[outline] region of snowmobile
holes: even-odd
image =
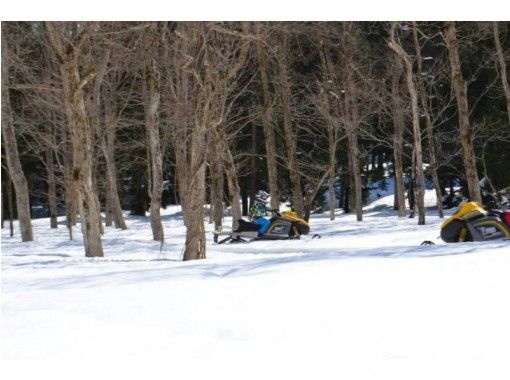
[[[510,238],[510,227],[504,223],[501,219],[488,213],[485,209],[475,202],[469,202],[461,204],[457,211],[441,225],[441,239],[447,243],[471,241],[483,241]]]
[[[270,225],[268,229],[264,234],[260,234],[261,225],[256,223],[248,222],[242,219],[238,219],[238,228],[233,231],[214,231],[214,242],[220,244],[228,242],[243,242],[257,240],[272,240],[299,239],[301,235],[307,235],[310,231],[309,225],[305,220],[298,217],[297,213],[290,211],[285,211],[280,213],[276,210],[272,210],[274,215],[270,220]],[[220,236],[226,236],[226,237],[220,240]],[[316,233],[313,237],[320,237]]]

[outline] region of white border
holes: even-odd
[[[378,0],[250,0],[128,0],[81,0],[28,0],[22,1],[4,0],[1,5],[0,18],[4,20],[115,20],[268,20],[385,20],[491,20],[506,21],[510,20],[510,6],[505,1],[487,0]]]

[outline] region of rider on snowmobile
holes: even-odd
[[[267,201],[269,197],[269,194],[263,190],[259,190],[255,195],[254,203],[250,209],[250,217],[251,221],[262,226],[259,231],[259,236],[262,236],[268,230],[271,223],[268,219],[264,217],[268,211],[267,205]]]

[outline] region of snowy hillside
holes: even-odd
[[[510,379],[510,307],[508,303],[510,252],[508,241],[446,245],[438,239],[440,220],[429,210],[426,226],[416,226],[416,220],[406,218],[398,219],[391,210],[368,211],[363,223],[357,223],[353,215],[339,215],[332,223],[325,215],[312,216],[312,231],[322,234],[322,238],[275,242],[253,242],[248,244],[214,245],[211,237],[212,225],[207,225],[209,243],[206,261],[180,262],[185,233],[179,208],[171,207],[164,211],[166,242],[161,252],[159,243],[153,242],[148,219],[129,217],[127,232],[108,228],[104,237],[105,259],[85,259],[80,239],[69,243],[64,225],[50,231],[47,219],[34,220],[35,241],[21,244],[18,236],[10,238],[7,230],[2,230],[2,363],[9,379],[141,378],[222,379]],[[419,246],[423,240],[433,240],[436,246]]]

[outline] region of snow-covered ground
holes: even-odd
[[[107,228],[104,238],[105,258],[84,258],[80,234],[76,231],[76,241],[69,242],[64,224],[52,231],[46,219],[34,220],[35,242],[20,243],[19,235],[9,238],[8,230],[2,230],[2,311],[1,332],[3,379],[155,379],[510,379],[510,373],[510,241],[445,245],[438,239],[440,220],[429,210],[426,226],[417,226],[415,219],[399,218],[379,200],[368,209],[361,224],[353,216],[337,214],[337,219],[330,223],[327,214],[312,216],[311,227],[323,238],[224,245],[213,245],[211,225],[207,225],[209,241],[206,260],[182,263],[181,256],[185,233],[179,207],[169,207],[163,214],[166,242],[160,252],[160,244],[152,241],[148,218],[129,217],[126,232]],[[419,246],[423,240],[435,241],[435,246]]]

